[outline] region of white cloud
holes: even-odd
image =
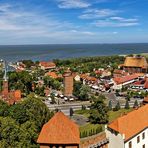
[[[92,24],[96,26],[97,27],[126,27],[135,26],[139,25],[139,22],[116,22],[108,20],[98,20],[92,23]]]
[[[37,30],[42,30],[43,33],[43,31],[48,32],[56,30],[60,30],[64,28],[74,28],[78,27],[70,23],[65,21],[62,22],[54,19],[50,14],[43,14],[37,11],[38,12],[31,10],[33,11],[27,12],[23,10],[18,10],[12,8],[16,6],[12,6],[4,4],[2,5],[0,5],[0,31],[10,31],[10,30],[15,32],[15,34],[17,30],[18,32],[22,31],[30,33],[28,32],[31,31],[36,32],[34,31],[40,32]]]
[[[67,9],[74,8],[86,8],[90,6],[91,4],[82,0],[58,0],[59,4],[58,5],[59,8]]]
[[[121,11],[109,9],[88,9],[84,11],[82,15],[79,16],[80,19],[94,19],[107,17],[114,16]]]
[[[111,17],[110,19],[112,20],[124,22],[137,22],[139,20],[135,18],[130,18],[116,17]]]
[[[96,34],[94,32],[86,31],[74,30],[69,31],[76,34],[86,35],[90,35],[91,36]]]
[[[0,4],[0,12],[6,12],[10,7],[11,9],[11,5],[10,5],[6,3],[7,4]]]

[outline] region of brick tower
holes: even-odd
[[[64,95],[67,96],[72,96],[73,92],[73,79],[72,72],[69,70],[65,71],[65,72],[63,76],[64,78]]]

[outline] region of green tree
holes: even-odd
[[[133,107],[134,108],[138,107],[139,105],[137,100],[135,100]]]
[[[69,109],[70,117],[72,117],[74,113],[73,108],[71,108]]]
[[[120,102],[118,101],[114,109],[114,111],[116,111],[120,110],[121,106],[120,108]]]
[[[80,89],[79,99],[82,100],[88,100],[89,98],[90,91],[90,87],[86,85],[82,85],[82,87]]]
[[[100,123],[107,123],[108,121],[108,108],[105,104],[103,99],[104,97],[102,99],[102,95],[98,97],[97,97],[94,102],[91,106],[91,109],[89,118],[90,122],[95,124]]]
[[[81,86],[82,88],[82,83],[83,82],[79,81],[80,82],[74,81],[74,85],[73,94],[74,96],[79,97],[80,91]]]
[[[128,99],[127,101],[126,99],[125,108],[125,109],[129,109],[130,108],[129,103]]]
[[[22,124],[26,122],[26,121],[30,121],[36,123],[34,124],[38,127],[38,131],[40,131],[40,130],[44,123],[45,123],[52,117],[53,113],[49,111],[49,109],[47,107],[40,99],[36,98],[28,98],[26,99],[22,102],[19,104],[14,105],[10,107],[9,112],[9,116],[15,119],[18,123]]]
[[[110,99],[108,106],[109,110],[112,110],[112,101]]]
[[[17,124],[15,120],[10,118],[11,117],[0,117],[0,146],[1,148],[5,148],[18,147],[18,143],[21,141],[20,137],[20,133],[21,133],[19,125]]]
[[[1,100],[0,101],[0,116],[3,116],[4,117],[8,115],[8,111],[9,107],[7,103]]]

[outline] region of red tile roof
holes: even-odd
[[[148,89],[148,81],[147,79],[144,85],[144,88],[147,89]]]
[[[49,72],[44,75],[49,76],[55,79],[59,78],[58,77],[58,75],[54,72]]]
[[[79,144],[80,142],[79,133],[79,129],[77,125],[61,112],[58,112],[44,125],[38,138],[37,142],[41,144]]]
[[[56,64],[52,62],[49,62],[41,61],[39,65],[44,67],[47,68],[52,68],[56,67]]]
[[[116,82],[118,84],[122,84],[126,82],[130,81],[139,77],[137,74],[131,74],[133,75],[129,75],[122,77],[117,77],[113,78],[114,82]]]
[[[128,114],[118,118],[108,125],[108,127],[120,133],[121,134],[125,134],[125,141],[126,141],[140,132],[147,127],[148,127],[148,105],[145,105],[141,107],[136,110],[133,111],[129,113]]]

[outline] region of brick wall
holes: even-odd
[[[103,143],[100,145],[101,146],[97,148],[108,148],[108,142],[104,142],[106,143],[102,142],[106,140],[106,135],[103,131],[102,133],[99,133],[99,134],[84,138],[81,139],[80,148],[88,148],[93,145],[95,145],[99,143]]]

